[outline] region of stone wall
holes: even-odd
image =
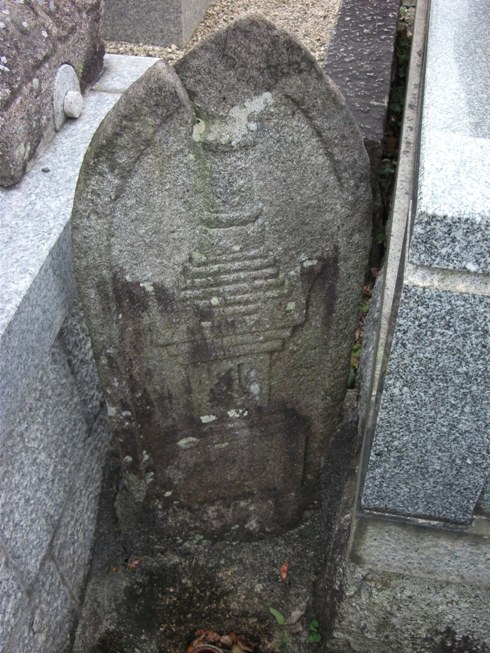
[[[106,58],[106,73],[95,89],[87,94],[85,110],[79,121],[65,124],[45,152],[15,188],[0,191],[0,246],[2,254],[0,301],[0,488],[0,652],[5,653],[65,653],[71,649],[71,636],[80,608],[93,540],[103,463],[109,437],[105,406],[100,392],[91,347],[78,303],[71,261],[70,213],[79,167],[94,130],[121,94],[154,60],[121,57]]]
[[[80,604],[90,555],[101,479],[101,462],[107,445],[108,430],[89,344],[79,309],[74,306],[48,353],[48,360],[30,379],[29,393],[12,417],[11,423],[2,424],[2,444],[0,456],[0,472],[2,479],[2,496],[0,501],[2,552],[1,634],[0,651],[68,651],[71,633]]]

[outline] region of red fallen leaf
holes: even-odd
[[[214,631],[210,631],[202,629],[200,629],[195,632],[196,639],[193,641],[193,645],[197,645],[197,643],[215,643],[220,641],[220,635]]]
[[[288,574],[288,563],[286,562],[282,564],[280,568],[280,577],[282,581],[286,581]]]
[[[111,566],[111,572],[113,573],[117,573],[119,571],[117,567],[113,566]]]
[[[135,571],[138,566],[141,562],[141,559],[138,559],[128,564],[128,568],[132,571]]]

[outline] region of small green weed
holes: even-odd
[[[284,625],[286,620],[284,616],[281,612],[276,609],[272,607],[269,607],[269,611],[274,617],[278,625]]]
[[[283,633],[283,634],[280,641],[279,642],[279,649],[280,653],[290,653],[291,648],[291,641],[289,636],[287,633]]]
[[[321,642],[321,635],[319,631],[319,624],[318,620],[314,619],[310,622],[309,627],[309,636],[308,641],[311,643],[317,643],[317,644]]]

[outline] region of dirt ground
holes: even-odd
[[[203,629],[223,634],[233,632],[245,637],[254,653],[322,653],[335,606],[339,557],[344,549],[349,530],[349,508],[355,483],[354,463],[357,446],[355,395],[349,392],[345,404],[344,419],[332,442],[336,457],[324,472],[320,500],[312,505],[296,528],[255,540],[240,539],[232,531],[221,539],[212,540],[195,531],[184,534],[139,532],[122,533],[115,508],[120,482],[117,454],[110,455],[106,469],[91,571],[73,653],[186,653],[197,631]]]

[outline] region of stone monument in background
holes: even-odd
[[[76,273],[125,479],[125,497],[119,509],[151,516],[152,526],[193,527],[216,534],[233,526],[253,534],[293,525],[317,490],[324,460],[336,454],[328,448],[339,419],[345,390],[359,295],[369,250],[371,204],[368,161],[360,135],[340,95],[306,51],[288,35],[259,17],[248,17],[223,30],[183,58],[174,71],[160,61],[127,91],[98,129],[83,163],[74,203],[73,236]]]
[[[127,41],[133,43],[142,43],[160,46],[169,46],[173,44],[184,46],[190,39],[194,31],[201,20],[211,0],[146,0],[139,2],[132,0],[105,0],[104,23],[104,34],[106,39],[117,41]]]

